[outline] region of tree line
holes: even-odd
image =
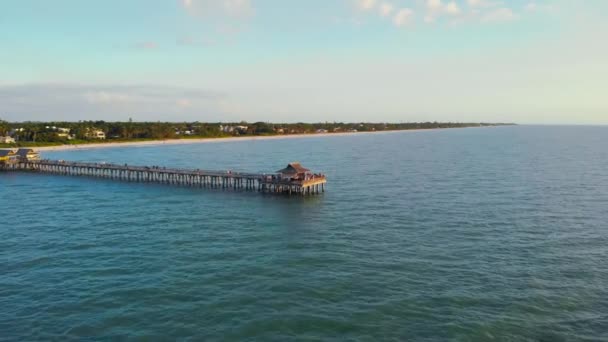
[[[268,135],[348,132],[362,132],[396,130],[473,127],[501,125],[503,124],[479,123],[429,122],[407,123],[347,123],[341,122],[309,123],[276,123],[260,122],[250,123],[244,122],[220,123],[186,122],[182,123],[168,122],[134,122],[130,120],[126,122],[89,121],[69,122],[9,122],[0,120],[0,136],[11,136],[17,141],[17,145],[83,143],[96,139],[89,134],[94,131],[103,132],[107,141],[155,140],[165,139],[188,138],[210,138],[243,135]]]

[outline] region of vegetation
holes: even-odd
[[[159,122],[116,122],[94,121],[64,122],[8,122],[0,120],[0,136],[12,136],[17,142],[13,144],[0,144],[1,147],[24,147],[111,142],[121,142],[155,140],[201,138],[218,138],[236,136],[252,136],[329,133],[424,129],[492,126],[504,124],[473,123],[441,123],[437,122],[409,123],[281,123],[256,122],[250,124],[245,122],[235,123],[203,123],[199,122],[183,123]]]
[[[1,119],[0,120],[0,136],[6,136],[8,133],[9,127],[9,123]]]

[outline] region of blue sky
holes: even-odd
[[[216,121],[395,121],[469,121],[576,124],[608,124],[608,102],[604,93],[608,86],[607,2],[603,0],[570,1],[566,0],[319,0],[296,1],[274,0],[10,0],[0,3],[0,118],[11,120],[109,120]]]

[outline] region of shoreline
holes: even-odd
[[[34,147],[30,147],[38,151],[68,151],[107,148],[128,147],[146,147],[153,146],[180,145],[209,143],[230,142],[262,140],[274,140],[321,137],[344,136],[360,135],[377,134],[403,132],[412,132],[431,131],[451,129],[460,129],[458,128],[430,128],[428,129],[394,130],[380,131],[358,132],[322,133],[298,134],[266,136],[248,136],[236,137],[214,138],[173,139],[144,141],[124,142],[94,143],[89,144],[67,145]],[[481,127],[460,127],[463,128],[483,128]]]

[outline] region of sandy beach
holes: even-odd
[[[122,147],[142,147],[151,146],[174,145],[191,144],[208,143],[231,142],[243,142],[255,140],[274,140],[285,139],[329,137],[346,136],[370,134],[383,134],[403,132],[414,132],[435,130],[448,128],[436,128],[434,129],[391,130],[389,131],[365,132],[353,132],[331,133],[300,134],[268,136],[246,136],[238,137],[216,138],[177,139],[157,140],[133,142],[119,142],[97,143],[74,145],[66,145],[39,147],[34,148],[39,151],[54,151],[75,150]]]

